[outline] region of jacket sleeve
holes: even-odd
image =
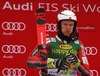
[[[78,57],[80,61],[80,63],[79,67],[76,68],[77,72],[83,76],[89,76],[90,74],[89,69],[89,65],[88,60],[85,53],[85,49],[81,41],[80,44],[80,48],[78,53]]]
[[[47,64],[48,68],[55,68],[54,64],[53,66],[54,59],[50,58],[47,58]],[[46,38],[47,51],[47,55],[49,53],[50,49],[51,42],[50,38]]]

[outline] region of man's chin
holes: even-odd
[[[63,34],[66,36],[70,37],[70,34]]]

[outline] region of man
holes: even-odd
[[[48,75],[52,75],[56,76],[58,75],[63,76],[63,72],[67,72],[67,73],[65,73],[66,76],[67,76],[67,75],[68,68],[70,68],[69,71],[70,71],[69,75],[72,76],[77,76],[76,70],[80,75],[85,76],[86,76],[90,75],[89,70],[89,64],[87,58],[85,54],[83,45],[78,39],[78,31],[76,30],[77,20],[76,16],[75,15],[72,11],[66,10],[63,11],[59,13],[57,19],[58,17],[57,29],[58,35],[54,36],[56,37],[52,37],[45,39],[47,40],[47,44],[48,56],[47,55],[48,61],[47,63],[48,67]]]
[[[83,45],[78,39],[78,31],[76,30],[77,20],[76,16],[75,15],[72,11],[66,10],[64,10],[59,13],[57,17],[58,18],[57,29],[57,33],[59,34],[53,37],[46,38],[47,48],[48,54],[47,52],[48,56],[47,54],[47,60],[42,60],[39,58],[38,45],[36,46],[35,51],[32,52],[28,59],[27,63],[29,67],[38,68],[44,68],[42,69],[41,70],[41,75],[44,76],[58,76],[56,75],[65,76],[63,75],[68,76],[68,75],[73,76],[77,76],[77,71],[80,75],[85,76],[86,76],[90,75],[89,70],[89,64],[87,58],[85,54]],[[47,69],[46,67],[47,64]]]

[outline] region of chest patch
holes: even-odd
[[[56,42],[56,39],[55,38],[51,38],[51,42]]]
[[[59,46],[60,48],[65,49],[71,49],[73,47],[70,45],[63,44]]]

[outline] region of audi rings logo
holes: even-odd
[[[98,76],[98,71],[96,70],[90,70],[91,75],[89,76]]]
[[[16,30],[14,31],[20,30],[21,31],[25,30],[26,26],[23,22],[3,22],[2,24],[2,28],[5,30]]]
[[[25,46],[21,45],[3,45],[2,47],[2,51],[5,53],[13,53],[17,54],[18,53],[22,54],[25,53],[26,49]]]
[[[57,30],[57,24],[51,23],[46,23],[46,32],[56,32]]]
[[[2,71],[3,76],[26,76],[26,70],[22,68],[18,69],[18,68],[13,69],[15,68],[4,68]]]
[[[88,55],[96,55],[98,51],[96,47],[85,47],[85,53]]]
[[[39,72],[39,76],[43,76],[41,74],[41,69]]]

